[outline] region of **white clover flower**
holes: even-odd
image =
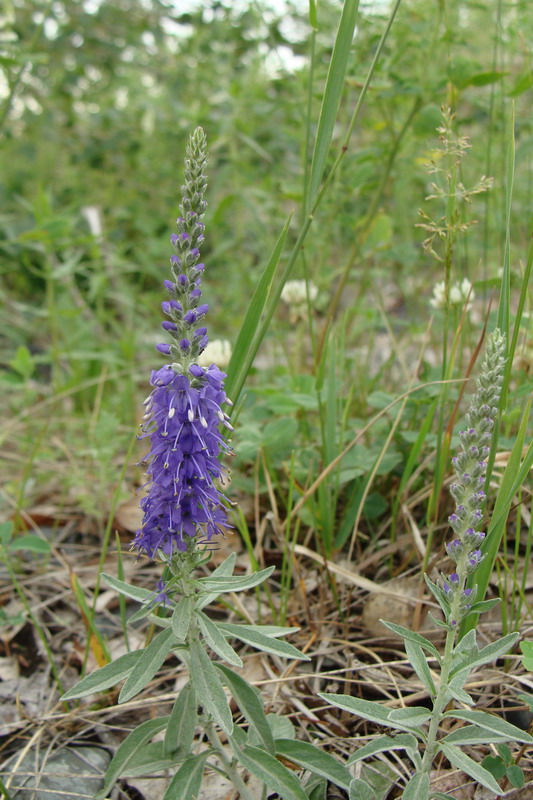
[[[206,347],[200,355],[198,359],[198,365],[206,367],[214,363],[220,368],[226,367],[229,363],[232,353],[230,342],[227,340],[214,339],[216,340],[209,341]]]
[[[436,309],[445,308],[445,282],[443,281],[436,284],[433,289],[433,296],[429,301],[431,306]]]
[[[450,287],[449,296],[449,303],[453,306],[463,306],[468,301],[466,308],[468,312],[472,307],[472,301],[475,296],[471,283],[468,278],[464,278],[460,283],[456,282]],[[444,308],[446,304],[445,289],[445,282],[443,281],[436,284],[433,289],[433,296],[429,301],[431,306],[436,309],[440,309]]]
[[[282,300],[289,305],[298,307],[305,304],[307,296],[306,289],[306,280],[292,280],[286,282],[282,290],[281,297]],[[308,285],[310,302],[314,302],[318,294],[318,289],[312,281],[309,281]]]

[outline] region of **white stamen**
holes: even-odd
[[[192,422],[194,419],[194,413],[192,409],[189,409],[188,412],[188,418],[189,422]]]
[[[206,419],[202,416],[201,418],[200,416],[200,420],[202,427],[207,428],[208,426]]]
[[[173,407],[169,409],[168,416],[169,419],[172,419],[175,413],[175,408]]]

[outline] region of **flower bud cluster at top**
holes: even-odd
[[[456,537],[446,545],[446,551],[456,565],[455,571],[443,579],[443,589],[449,600],[452,612],[450,622],[452,626],[458,625],[464,613],[468,611],[475,598],[475,589],[465,589],[466,579],[484,559],[480,547],[486,535],[480,529],[483,517],[482,511],[486,498],[483,489],[485,482],[487,458],[489,454],[493,427],[497,415],[505,362],[505,338],[497,328],[489,338],[477,385],[477,391],[473,396],[469,410],[466,415],[466,429],[460,432],[460,452],[452,460],[457,480],[449,487],[457,507],[448,519]]]
[[[203,216],[207,205],[203,197],[207,184],[204,171],[207,159],[205,133],[198,127],[190,137],[185,164],[185,180],[177,225],[179,231],[170,238],[177,252],[171,258],[172,281],[163,282],[170,298],[161,305],[169,319],[161,323],[172,339],[172,344],[157,344],[157,350],[173,359],[172,363],[152,372],[151,383],[154,388],[146,401],[142,439],[149,436],[151,448],[143,463],[148,463],[149,492],[140,502],[145,516],[132,544],[151,558],[158,554],[171,562],[176,553],[192,553],[196,544],[223,532],[226,527],[226,501],[215,482],[223,480],[224,470],[219,460],[221,453],[231,451],[219,428],[221,424],[232,431],[228,415],[220,407],[231,404],[224,391],[224,375],[213,362],[207,368],[196,363],[208,342],[206,329],[202,323],[209,306],[201,303],[201,282],[204,265],[200,262],[200,246],[204,238]]]

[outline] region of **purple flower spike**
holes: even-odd
[[[167,279],[164,284],[172,299],[162,302],[162,311],[172,319],[162,322],[164,329],[171,332],[174,344],[158,344],[157,349],[166,355],[177,355],[178,362],[153,371],[151,381],[153,389],[145,404],[146,412],[142,438],[149,438],[150,449],[143,463],[148,463],[149,491],[140,503],[144,514],[142,526],[136,533],[134,545],[149,557],[162,556],[169,560],[209,540],[229,527],[226,518],[226,501],[217,485],[226,475],[219,461],[220,455],[231,451],[219,427],[232,430],[228,415],[221,409],[224,404],[230,405],[224,390],[224,374],[214,364],[206,370],[195,363],[208,341],[206,327],[195,328],[198,318],[208,312],[208,304],[197,306],[204,264],[195,262],[200,258],[200,245],[203,241],[206,179],[203,171],[206,160],[205,134],[198,128],[189,141],[185,166],[185,182],[177,223],[178,232],[170,237],[179,254],[170,257],[173,281]],[[153,602],[168,602],[164,584],[160,583]]]

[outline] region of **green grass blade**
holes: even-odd
[[[309,186],[309,199],[308,206],[312,205],[318,191],[324,172],[334,127],[340,103],[358,11],[359,0],[345,0],[328,72],[318,124],[317,132],[312,159]]]
[[[271,293],[274,276],[283,250],[290,222],[290,216],[277,241],[257,287],[254,293],[234,347],[228,370],[228,377],[225,384],[226,393],[235,404],[237,401],[248,373],[264,335],[260,328],[261,319]]]

